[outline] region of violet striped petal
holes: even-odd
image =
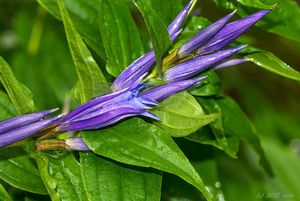
[[[102,109],[111,105],[118,104],[122,102],[126,102],[136,97],[140,90],[148,86],[150,86],[146,84],[138,85],[135,89],[131,90],[123,90],[116,92],[112,93],[115,95],[105,95],[89,101],[73,110],[72,112],[68,114],[60,120],[60,123],[64,123],[75,120],[84,116],[90,114],[90,115],[100,110],[104,110]],[[137,106],[140,103],[136,101]]]
[[[143,110],[151,109],[151,107],[145,105],[140,102],[139,102],[137,98],[134,98],[134,99],[127,102],[124,102],[112,104],[97,110],[92,111],[92,112],[86,114],[78,117],[68,122],[65,123],[67,124],[72,123],[89,119],[99,116],[104,115],[107,113],[115,111],[117,112],[120,108],[132,108],[138,110],[138,111]],[[105,119],[104,117],[103,119]]]
[[[207,77],[198,77],[200,78],[195,78],[187,80],[175,82],[160,86],[153,88],[142,93],[140,95],[141,98],[149,98],[153,99],[157,101],[161,101],[170,96],[188,88],[194,85],[202,80],[206,78]]]
[[[177,16],[176,16],[168,27],[168,31],[170,35],[171,36],[177,32],[178,32],[181,27],[181,26],[185,20],[189,12],[192,8],[193,3],[194,5],[195,0],[191,0]]]
[[[37,112],[29,114],[18,116],[5,120],[0,122],[0,134],[20,127],[37,121],[58,110],[58,108],[56,108],[54,109],[48,110],[40,112]]]
[[[221,70],[221,69],[233,66],[249,61],[248,59],[244,58],[233,58],[235,59],[230,59],[226,60],[214,67],[213,66],[213,70]]]
[[[92,107],[96,106],[100,104],[113,99],[119,96],[127,91],[128,89],[125,88],[119,91],[108,94],[101,96],[95,98],[79,106],[75,109],[66,115],[62,117],[59,121],[60,122],[64,122],[69,120],[75,117],[79,114],[87,110]]]
[[[239,46],[234,48],[232,48],[201,56],[198,57],[179,64],[169,69],[165,72],[165,77],[164,79],[169,82],[172,82],[184,80],[188,79],[193,76],[220,62],[230,56],[236,53],[247,46],[244,45],[243,46]]]
[[[140,114],[144,112],[146,110],[141,109],[137,109],[129,106],[116,107],[115,105],[115,107],[105,111],[106,112],[99,112],[99,115],[86,119],[78,121],[70,122],[59,127],[61,131],[70,131],[83,130],[98,129],[109,125],[115,123],[115,122],[127,117],[131,116],[135,116]]]
[[[228,24],[223,27],[212,39],[208,41],[201,47],[197,50],[197,54],[202,54],[208,52],[216,51],[221,49],[226,46],[232,42],[246,31],[253,25],[268,13],[271,11],[269,10],[262,10],[258,12],[246,17]]]
[[[188,41],[179,47],[177,54],[180,58],[184,57],[189,54],[191,53],[202,45],[210,39],[219,31],[224,27],[228,20],[232,18],[236,11],[235,11],[215,22],[203,30],[198,33],[194,36]]]
[[[36,133],[42,130],[50,125],[56,121],[59,117],[54,117],[47,119],[38,121],[24,126],[18,128],[13,130],[11,130],[0,135],[0,147],[3,147],[20,141],[24,139],[28,138],[32,136]]]

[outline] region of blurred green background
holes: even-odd
[[[261,167],[257,165],[257,155],[245,144],[240,145],[239,159],[233,159],[212,147],[193,143],[187,144],[178,140],[178,144],[189,153],[193,153],[191,157],[201,176],[212,186],[212,190],[220,191],[220,197],[230,201],[272,200],[300,200],[300,87],[300,83],[272,74],[258,68],[253,64],[247,63],[234,68],[226,69],[218,73],[222,79],[226,93],[236,100],[254,123],[259,134],[268,157],[277,177],[272,178],[266,175]],[[32,91],[35,102],[39,109],[62,107],[76,81],[76,74],[69,51],[62,23],[40,8],[34,0],[0,0],[0,54],[11,66],[17,78]],[[242,39],[250,44],[273,53],[300,72],[300,44],[274,34],[268,33],[254,26],[250,31],[245,34]],[[193,188],[176,177],[167,174],[164,180],[162,200],[198,200],[200,195]],[[198,3],[196,12],[212,21],[216,20],[228,12],[219,8],[210,0],[203,0]],[[148,35],[144,34],[143,39],[147,42]],[[95,57],[97,61],[101,62],[99,58]],[[16,191],[13,187],[10,191]],[[138,21],[138,24],[144,25]],[[4,102],[0,104],[8,104]]]

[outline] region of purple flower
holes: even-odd
[[[47,119],[43,120],[39,120],[40,118],[38,120],[38,121],[28,123],[28,124],[20,126],[15,125],[15,127],[13,128],[11,127],[9,131],[3,132],[0,135],[0,147],[3,147],[17,142],[30,137],[34,135],[36,133],[42,130],[55,122],[59,117],[54,117]],[[17,121],[22,117],[21,115]],[[33,116],[35,114],[34,112]],[[10,123],[12,122],[10,121],[9,121]]]
[[[231,48],[226,50],[222,50],[217,52],[205,55],[194,58],[179,64],[167,70],[165,73],[164,79],[169,82],[172,82],[184,80],[188,79],[212,66],[217,64],[223,60],[236,53],[242,49],[246,47],[245,44],[244,46],[234,47],[236,48]]]
[[[34,122],[38,121],[52,113],[58,110],[58,108],[54,109],[40,112],[33,113],[20,116],[18,116],[2,121],[0,121],[0,134],[1,134],[8,131],[13,130],[22,126],[24,126]]]
[[[232,42],[246,31],[253,25],[268,13],[271,11],[269,10],[262,10],[258,12],[246,17],[228,24],[223,27],[220,31],[215,34],[215,36],[208,41],[198,49],[196,53],[198,54],[202,54],[208,52],[216,51],[221,49],[226,46]]]
[[[198,77],[200,78],[195,78],[187,80],[175,82],[153,88],[142,93],[141,93],[140,97],[145,98],[143,99],[149,98],[153,99],[156,101],[161,101],[172,95],[177,93],[190,87],[201,81],[207,77]]]
[[[67,131],[86,130],[97,129],[116,123],[116,122],[128,117],[141,115],[142,116],[146,116],[155,119],[159,120],[156,116],[146,111],[152,108],[149,106],[157,105],[157,102],[149,98],[138,97],[138,94],[141,89],[148,85],[141,85],[136,88],[132,90],[124,90],[100,97],[92,100],[80,106],[64,117],[59,122],[56,128],[59,131]]]
[[[153,49],[136,60],[131,64],[116,78],[111,87],[113,91],[118,91],[127,88],[134,89],[146,75],[151,68],[155,63],[155,55]],[[187,6],[181,11],[171,23],[168,27],[168,31],[170,35],[172,41],[174,41],[177,37],[181,31],[180,28],[187,16],[194,3],[194,0],[191,0]]]
[[[248,61],[248,59],[244,58],[236,58],[232,59],[228,59],[221,62],[223,63],[220,63],[216,66],[211,69],[215,70],[218,70],[229,67],[243,63]]]
[[[210,39],[224,27],[228,20],[232,18],[236,11],[235,11],[215,22],[203,30],[198,33],[185,43],[178,48],[177,54],[180,58],[184,57],[191,53],[202,45],[207,41]]]

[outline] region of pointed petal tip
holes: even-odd
[[[161,119],[155,115],[149,112],[145,112],[140,115],[151,118],[158,121],[161,121]]]
[[[192,80],[194,84],[192,85],[199,83],[201,81],[202,81],[208,77],[209,76],[204,76],[200,77],[194,78]]]

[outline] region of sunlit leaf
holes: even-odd
[[[163,130],[170,135],[174,137],[182,137],[190,134],[196,131],[200,128],[212,122],[217,119],[220,115],[220,113],[214,113],[206,115],[203,111],[201,107],[198,103],[194,98],[194,97],[187,92],[183,92],[176,94],[161,102],[158,107],[151,111],[153,113],[159,117],[161,121],[154,123]]]
[[[198,188],[205,196],[210,201],[210,195],[201,179],[187,159],[168,134],[165,133],[157,127],[147,123],[142,120],[135,118],[119,124],[111,128],[95,131],[83,133],[83,138],[85,142],[93,152],[120,162],[143,167],[150,167],[171,173],[176,175]]]
[[[10,196],[2,185],[0,183],[0,200],[7,201],[12,201],[11,197]]]
[[[1,56],[0,58],[0,80],[7,92],[16,109],[19,114],[23,114],[33,112],[35,109],[34,102],[33,102],[31,94],[27,88],[19,82],[15,76],[7,63]]]
[[[69,17],[68,13],[63,4],[62,0],[58,0],[58,2],[68,41],[70,49],[76,69],[79,81],[79,85],[81,90],[81,101],[84,102],[99,95],[101,92],[101,85],[103,90],[105,88],[109,85],[108,84],[105,78],[97,64],[93,58],[90,52],[82,40],[80,36],[77,32],[72,22]]]
[[[299,72],[295,70],[287,64],[273,54],[269,52],[263,51],[260,51],[253,53],[246,56],[250,61],[263,68],[267,70],[285,77],[299,81],[300,81],[300,74]]]
[[[29,158],[27,154],[21,148],[13,147],[8,148],[2,148],[0,152],[0,178],[11,185],[17,188],[27,191],[40,194],[47,194],[47,191],[44,185],[39,172],[33,160]]]
[[[16,112],[7,94],[3,92],[0,89],[0,112],[1,110],[0,117],[0,121],[6,119],[10,117],[14,117],[12,116],[16,115]]]
[[[131,200],[140,201],[146,200],[149,201],[160,201],[161,181],[161,175],[154,172],[150,170],[143,168],[138,168],[122,164],[112,161],[103,158],[92,153],[81,153],[80,155],[81,169],[84,185],[89,201],[106,200],[123,201],[121,200],[133,201]]]
[[[125,3],[121,0],[116,0],[112,1],[108,0],[100,0],[100,8],[99,21],[101,33],[106,53],[108,59],[106,67],[109,73],[115,76],[119,75],[127,66],[137,58],[142,55],[144,51],[143,44],[140,37],[138,30]]]

